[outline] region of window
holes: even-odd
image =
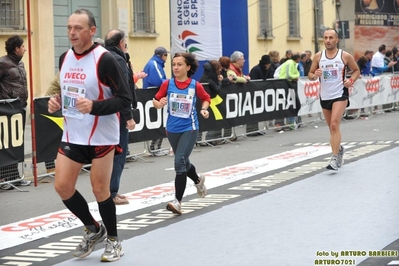
[[[323,37],[324,33],[324,31],[326,28],[324,25],[324,19],[323,4],[324,0],[317,0],[317,25],[319,30],[318,31],[318,38]]]
[[[24,22],[24,0],[0,0],[0,29],[10,29],[21,30],[25,29]]]
[[[134,32],[137,33],[155,33],[155,23],[154,12],[155,14],[154,7],[154,0],[133,0],[133,7],[134,11],[133,20],[133,24]]]
[[[266,38],[272,36],[273,36],[272,25],[272,7],[271,0],[260,0],[259,3],[259,15],[260,21],[259,26],[260,24],[259,32],[259,36],[262,36]]]
[[[289,11],[289,37],[299,38],[300,36],[300,30],[299,11],[299,7],[298,0],[290,0],[288,1]]]

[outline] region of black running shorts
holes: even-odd
[[[329,100],[323,100],[320,98],[321,107],[324,109],[328,110],[332,110],[333,103],[337,101],[343,101],[348,100],[347,105],[348,108],[350,104],[349,99],[348,89],[346,88],[344,88],[343,95],[340,97],[335,99]]]
[[[58,151],[70,159],[76,162],[84,164],[88,164],[92,163],[92,159],[101,158],[108,154],[109,152],[113,152],[115,148],[115,145],[96,146],[80,145],[63,142],[61,142],[60,146]]]

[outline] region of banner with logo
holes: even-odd
[[[231,84],[224,87],[215,98],[211,99],[211,104],[209,108],[210,116],[208,119],[204,119],[199,114],[200,131],[213,130],[280,118],[296,116],[300,107],[300,103],[296,93],[297,87],[295,82],[291,83],[286,80],[272,80],[268,81],[255,81],[244,84]],[[137,95],[139,100],[138,107],[134,113],[134,118],[137,124],[134,130],[130,132],[130,142],[136,142],[162,138],[166,136],[164,128],[166,126],[167,114],[167,107],[160,109],[154,109],[152,101],[157,91],[158,90],[137,90]],[[197,111],[201,108],[201,103],[198,101]],[[204,83],[204,87],[209,86]]]
[[[398,45],[397,38],[396,38],[399,28],[399,0],[355,0],[355,10],[354,45],[355,49],[354,54],[356,60],[365,53],[366,50],[378,51],[378,47],[382,44],[386,44],[387,50],[390,50]]]
[[[153,103],[153,99],[159,88],[154,89],[140,89],[136,90],[138,102],[136,110],[134,110],[133,114],[136,125],[134,130],[130,131],[129,138],[129,143],[133,143],[157,139],[165,138],[166,134],[165,129],[167,117],[167,108],[158,109],[154,108]]]
[[[249,58],[248,29],[248,23],[247,0],[217,0],[207,1],[203,0],[199,1],[172,0],[170,9],[171,25],[171,48],[172,56],[177,52],[189,52],[194,54],[199,61],[199,67],[193,77],[194,79],[199,80],[203,73],[203,67],[204,63],[210,60],[217,60],[222,56],[229,56],[235,51],[239,51],[243,52],[245,57]],[[245,64],[243,68],[243,74],[249,74],[249,65]]]
[[[387,104],[399,101],[399,75],[395,74],[389,74],[372,77],[363,77],[358,79],[349,90],[349,96],[350,106],[346,109],[356,109],[369,107],[379,105]],[[322,111],[319,101],[320,85],[319,81],[310,81],[306,78],[298,80],[298,96],[300,103],[300,109],[298,115],[303,115],[321,112]]]
[[[25,115],[25,111],[22,106],[21,102],[18,100],[0,100],[0,166],[5,166],[13,164],[24,161],[24,145]]]
[[[43,97],[41,98],[35,98],[34,101],[34,119],[36,134],[36,154],[38,163],[47,161],[51,161],[55,159],[59,148],[63,132],[63,117],[61,111],[58,111],[52,114],[48,113],[48,103],[49,97]]]
[[[210,113],[209,118],[205,119],[199,115],[200,127],[200,131],[205,131],[231,127],[253,123],[270,120],[297,116],[300,106],[299,98],[297,96],[297,85],[295,81],[291,83],[286,80],[272,80],[268,81],[255,81],[244,84],[231,84],[222,88],[217,96],[211,100],[211,104],[209,109]],[[197,108],[198,111],[202,106],[198,105]]]
[[[194,53],[198,60],[204,60],[217,59],[221,56],[222,52],[221,27],[220,8],[220,0],[206,1],[194,1],[172,0],[171,3],[171,24],[172,54],[179,52],[187,52]]]

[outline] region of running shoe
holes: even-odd
[[[73,255],[76,257],[80,258],[84,258],[91,254],[95,247],[95,245],[103,241],[106,237],[106,230],[104,226],[105,225],[100,224],[100,228],[99,232],[95,233],[92,232],[85,228],[85,233],[81,242],[77,247]]]
[[[336,158],[338,158],[337,162],[338,168],[342,167],[342,166],[344,163],[343,154],[344,156],[345,150],[344,148],[341,144],[340,149],[338,153],[338,157]]]
[[[18,186],[30,186],[32,182],[31,180],[23,180],[13,183],[13,185]]]
[[[176,214],[180,215],[182,214],[181,210],[181,206],[180,202],[176,199],[172,200],[174,201],[168,203],[166,207],[166,209]]]
[[[125,198],[127,197],[123,198],[116,196],[117,197],[113,198],[113,200],[116,206],[117,205],[122,205],[129,204],[129,202],[127,198]]]
[[[156,151],[158,152],[153,152],[152,155],[154,156],[161,157],[159,156],[164,156],[168,154],[168,152],[164,151]]]
[[[105,244],[105,250],[101,257],[101,261],[104,262],[111,262],[119,260],[124,254],[120,241],[114,240],[107,238]]]
[[[196,190],[197,188],[197,193],[200,198],[204,198],[205,197],[207,193],[207,189],[205,185],[204,186],[205,179],[205,175],[201,174],[199,174],[199,179],[198,177],[199,183],[197,184],[195,184]]]
[[[326,168],[326,169],[331,170],[337,171],[339,167],[338,166],[338,156],[336,155],[332,155],[331,159],[330,160],[329,164]]]

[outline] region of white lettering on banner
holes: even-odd
[[[140,121],[136,126],[134,130],[130,131],[133,132],[137,132],[143,129],[145,125],[148,129],[158,129],[166,126],[167,116],[168,116],[166,108],[156,109],[157,113],[155,122],[151,120],[150,111],[151,108],[154,108],[152,100],[151,101],[147,101],[144,107],[142,102],[138,102],[137,107],[139,118],[134,120]]]
[[[7,149],[11,146],[12,147],[19,147],[23,145],[23,117],[21,113],[17,114],[15,114],[11,116],[9,121],[8,116],[0,116],[0,128],[3,128],[2,134],[0,136],[0,150],[3,149]],[[9,129],[11,129],[11,136],[8,134],[10,134]]]
[[[205,0],[201,0],[201,25],[206,25],[206,13]]]
[[[244,101],[242,105],[242,109],[239,113],[240,116],[245,116],[246,112],[248,112],[251,116],[253,113],[252,109],[253,109],[252,105],[251,94],[250,92],[246,92],[245,95]],[[242,95],[241,92],[239,95],[241,99]],[[242,102],[240,98],[240,103]]]
[[[291,107],[295,109],[296,107],[296,94],[294,89],[288,89],[287,93],[285,89],[279,89],[275,90],[255,91],[252,99],[251,92],[247,92],[244,94],[240,93],[236,94],[231,93],[226,95],[226,119],[239,117],[243,117],[248,113],[249,115],[258,114],[265,112],[271,112],[281,110],[287,110]],[[271,101],[271,105],[268,104],[268,99],[272,100]],[[260,98],[260,102],[256,100]],[[261,105],[257,105],[258,102]],[[231,105],[233,106],[231,110]]]
[[[153,108],[154,108],[152,101],[150,101],[145,104],[145,117],[146,125],[148,129],[155,129],[160,128],[162,124],[162,120],[161,113],[162,109],[156,109],[157,111],[157,117],[156,115],[157,120],[153,121],[151,121],[150,113],[150,109]]]
[[[238,95],[236,94],[227,94],[226,97],[226,119],[237,117],[238,117],[238,103],[237,105],[238,99]],[[230,101],[233,102],[235,107],[233,111],[230,110]]]
[[[259,114],[263,112],[264,108],[262,104],[264,102],[264,93],[261,91],[256,91],[254,92],[253,109],[253,114]],[[257,98],[260,98],[260,100],[259,102],[261,103],[258,107],[256,104],[257,102]]]

